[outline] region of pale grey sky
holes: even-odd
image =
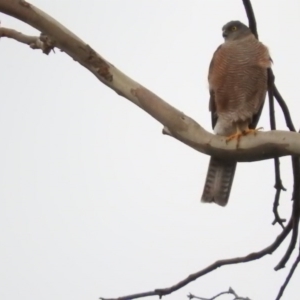
[[[0,126],[1,147],[0,164],[0,241],[0,298],[7,300],[92,300],[102,296],[115,297],[169,286],[219,259],[241,256],[261,249],[271,243],[280,232],[279,226],[272,226],[273,216],[274,180],[273,161],[239,164],[237,170],[229,203],[226,208],[199,203],[209,157],[197,152],[173,139],[161,134],[162,126],[148,115],[100,83],[87,71],[59,50],[47,56],[11,40],[1,39],[0,46],[1,89]],[[178,1],[138,0],[84,1],[32,0],[33,4],[45,11],[71,30],[121,70],[209,129],[211,125],[208,109],[207,69],[213,52],[222,41],[221,28],[226,22],[237,19],[248,23],[241,0]],[[289,105],[296,128],[300,127],[298,98],[300,44],[298,40],[300,24],[300,3],[296,0],[253,0],[260,38],[269,48],[273,59],[277,86]],[[238,293],[254,300],[274,300],[288,272],[295,254],[285,269],[275,273],[273,269],[286,250],[289,238],[277,252],[258,261],[241,265],[224,267],[194,282],[166,298],[170,300],[185,299],[188,292],[205,297],[209,297],[232,286]],[[290,216],[292,184],[289,157],[281,160],[283,182],[288,189],[282,196],[280,211],[285,218]],[[1,13],[1,25],[19,30],[27,34],[39,34],[36,30]],[[299,300],[299,269],[292,280],[282,300]],[[267,105],[259,125],[269,129]],[[281,112],[277,110],[278,127],[285,129]]]

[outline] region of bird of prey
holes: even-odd
[[[263,106],[267,90],[267,69],[271,67],[271,58],[267,47],[257,40],[248,27],[239,21],[231,21],[223,26],[222,30],[224,39],[224,43],[219,46],[213,55],[209,68],[208,78],[210,95],[209,108],[211,112],[212,122],[212,126],[216,135],[226,136],[227,141],[255,131]],[[219,158],[211,157],[201,202],[213,202],[221,206],[225,206],[228,202],[237,162]]]

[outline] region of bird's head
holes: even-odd
[[[251,31],[246,25],[239,21],[230,21],[222,27],[222,34],[226,42],[227,41],[231,41],[244,38],[245,37],[250,35],[251,33]]]

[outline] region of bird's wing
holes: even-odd
[[[211,116],[212,128],[214,129],[215,126],[217,122],[218,117],[216,112],[215,95],[215,94],[212,88],[210,87],[209,91],[210,95],[209,104],[209,111],[211,112]],[[222,45],[220,45],[216,50],[214,53],[210,63],[209,68],[208,81],[210,81],[211,73],[212,75],[215,59]]]

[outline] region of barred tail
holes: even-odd
[[[208,170],[205,184],[201,201],[204,202],[214,202],[221,206],[226,206],[228,202],[229,197],[234,176],[236,168],[237,162],[231,161],[225,161],[217,158],[211,157]]]

